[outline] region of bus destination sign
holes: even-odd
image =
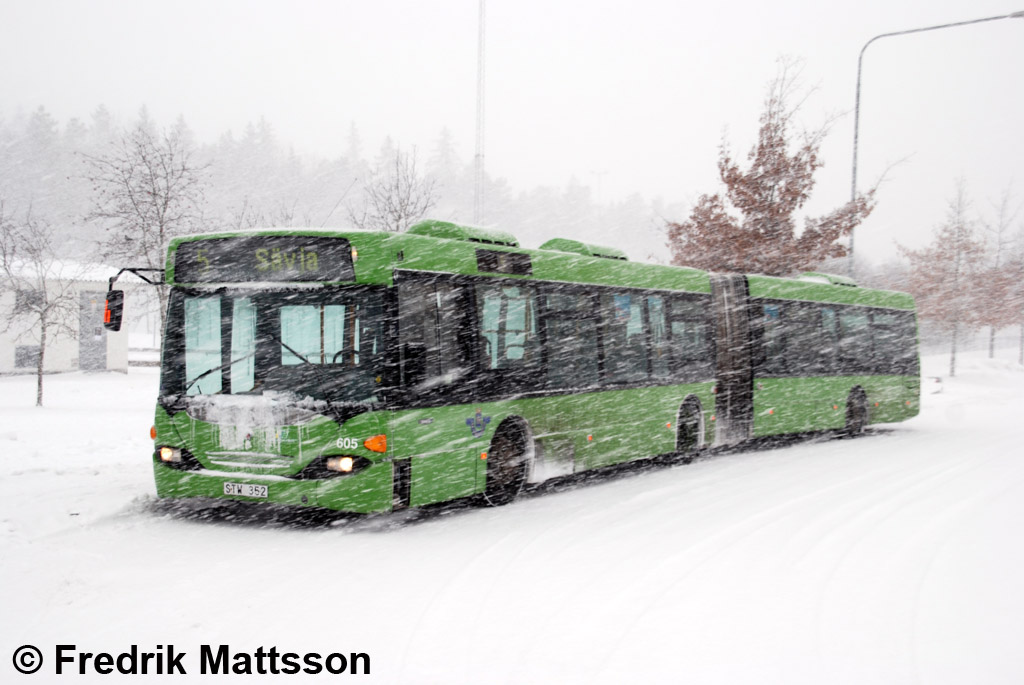
[[[334,282],[355,280],[350,242],[345,238],[317,236],[280,235],[276,236],[249,236],[217,238],[184,242],[176,250],[174,264],[174,281],[178,283],[231,283],[254,282]]]

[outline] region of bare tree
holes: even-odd
[[[377,168],[365,186],[362,205],[358,207],[348,206],[349,218],[356,227],[379,231],[400,232],[406,230],[436,204],[435,181],[421,177],[417,172],[415,149],[411,155],[398,151]]]
[[[163,269],[167,246],[171,238],[192,232],[200,224],[204,197],[202,175],[206,167],[194,162],[186,131],[181,125],[163,133],[154,132],[151,126],[141,124],[121,136],[113,151],[103,156],[85,156],[90,169],[89,179],[94,187],[94,204],[88,218],[106,223],[107,237],[104,246],[104,258],[115,260],[119,265]],[[161,325],[165,314],[167,294],[165,288],[159,288]]]
[[[1019,302],[1014,307],[1014,302],[1019,299],[1020,277],[1018,266],[1013,259],[1015,255],[1011,254],[1012,242],[1011,229],[1021,210],[1021,205],[1015,205],[1009,186],[1004,191],[998,203],[990,202],[995,213],[994,221],[983,221],[983,226],[988,234],[990,264],[985,279],[989,287],[989,297],[981,303],[982,323],[989,326],[989,357],[994,359],[996,331],[1000,328],[1012,325],[1021,320]]]
[[[247,194],[243,199],[240,207],[232,212],[228,225],[234,230],[240,230],[265,227],[292,227],[296,226],[311,227],[313,220],[309,208],[304,208],[300,218],[298,209],[299,199],[294,199],[290,204],[280,199],[273,209],[268,210],[253,203]]]
[[[977,236],[974,222],[970,217],[970,205],[964,181],[960,180],[957,184],[955,196],[949,202],[946,221],[935,230],[933,243],[919,250],[912,250],[899,246],[900,251],[910,260],[910,292],[914,295],[921,317],[935,322],[950,335],[950,376],[955,376],[959,336],[977,329],[981,324],[981,308],[987,294],[979,277],[984,269],[984,245]]]
[[[33,216],[30,208],[20,220],[5,211],[4,203],[0,199],[0,297],[11,300],[11,311],[0,327],[4,332],[16,331],[15,340],[28,338],[39,343],[39,352],[36,362],[37,389],[36,406],[43,406],[43,376],[47,344],[58,336],[77,337],[78,305],[74,284],[77,266],[70,266],[57,258],[57,239],[51,226],[46,222]]]
[[[1016,237],[1006,270],[1013,279],[1008,306],[1013,313],[1013,322],[1019,326],[1019,340],[1018,363],[1024,366],[1024,221],[1018,225]]]

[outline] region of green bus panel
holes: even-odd
[[[841,377],[775,378],[755,378],[753,436],[757,437],[843,428],[846,423],[846,404],[853,387],[861,387],[867,396],[870,423],[884,423],[900,421],[916,416],[919,410],[919,380],[915,377],[893,376],[845,376]]]
[[[157,444],[184,447],[206,468],[193,472],[172,468],[153,458],[158,494],[162,497],[208,497],[251,501],[255,498],[223,495],[224,482],[268,485],[269,502],[367,513],[391,509],[393,496],[393,460],[410,459],[410,505],[419,506],[479,494],[486,488],[487,454],[496,431],[507,418],[516,417],[526,421],[545,461],[540,467],[554,466],[555,475],[572,473],[675,450],[677,412],[684,399],[697,396],[704,411],[705,443],[713,442],[713,398],[711,382],[679,386],[638,388],[417,409],[369,412],[350,419],[342,428],[323,416],[301,426],[283,426],[278,432],[279,452],[289,466],[247,464],[227,466],[215,464],[216,454],[224,448],[220,426],[191,418],[183,411],[170,418],[162,408],[157,411]],[[373,464],[360,472],[318,480],[298,480],[290,478],[318,457],[344,453],[368,458]],[[378,455],[361,446],[364,439],[377,434],[388,435],[388,453]],[[361,445],[356,449],[339,449],[338,444],[348,438]],[[265,444],[253,439],[253,453],[267,448]]]
[[[435,238],[410,234],[390,234],[350,231],[319,231],[311,229],[262,231],[260,235],[335,237],[348,239],[356,255],[353,262],[356,284],[393,285],[395,269],[431,272],[601,285],[619,285],[633,288],[710,293],[708,273],[694,269],[607,259],[543,250],[533,250],[452,240],[440,241]],[[532,265],[532,273],[529,277],[479,272],[476,251],[482,247],[492,250],[529,254]],[[179,245],[189,242],[214,238],[251,237],[252,233],[228,232],[179,238],[171,241],[166,266],[166,283],[173,285],[189,285],[175,280],[174,258]],[[286,287],[291,284],[279,283],[274,286]]]

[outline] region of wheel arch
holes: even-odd
[[[514,414],[506,417],[498,424],[492,436],[488,449],[489,456],[495,441],[500,436],[510,436],[519,448],[521,458],[528,462],[527,478],[531,477],[535,462],[536,448],[532,429],[527,419],[520,415]]]
[[[520,415],[509,415],[502,420],[497,426],[491,439],[491,443],[499,436],[503,436],[507,434],[518,436],[521,438],[523,448],[528,450],[532,447],[533,439],[533,434],[528,421]]]
[[[696,394],[691,393],[686,395],[680,404],[676,414],[676,450],[680,451],[685,436],[681,432],[684,426],[684,419],[690,415],[697,416],[696,442],[693,446],[694,449],[700,449],[706,445],[706,427],[702,402]]]
[[[846,404],[846,428],[849,432],[859,419],[864,422],[857,428],[857,432],[862,431],[870,422],[870,405],[867,392],[862,385],[857,384],[851,387],[847,395]],[[857,417],[856,412],[860,412],[861,416]]]

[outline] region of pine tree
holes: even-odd
[[[809,199],[814,185],[814,173],[823,165],[818,152],[829,124],[811,132],[805,132],[794,147],[791,131],[799,105],[790,104],[798,95],[793,62],[783,62],[779,74],[770,84],[764,105],[757,142],[748,155],[749,167],[744,170],[733,158],[723,142],[717,168],[725,193],[702,194],[685,222],[667,224],[668,244],[673,264],[718,271],[738,271],[782,275],[817,267],[826,259],[846,256],[847,248],[839,242],[867,217],[874,207],[874,188],[823,217],[805,218],[803,229],[798,234],[796,214]]]

